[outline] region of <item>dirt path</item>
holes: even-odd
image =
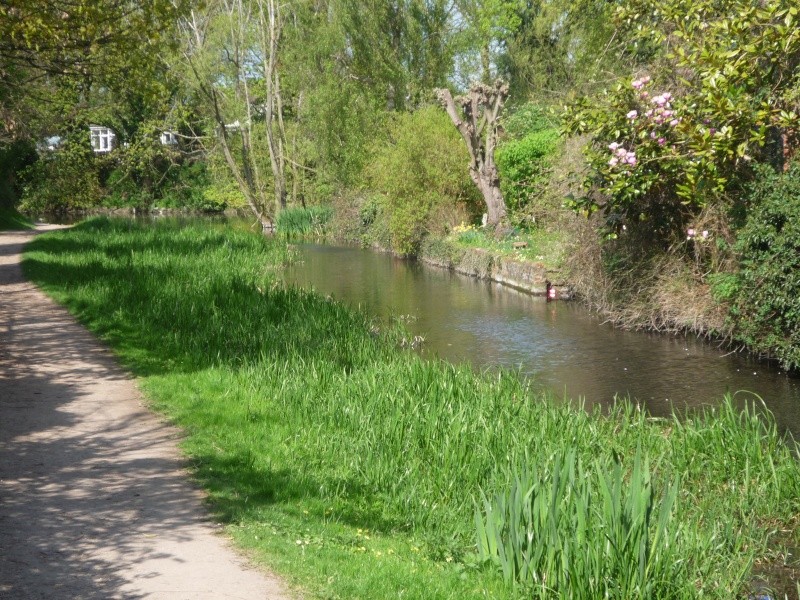
[[[19,264],[21,248],[33,233],[0,232],[0,599],[45,599],[256,599],[282,600],[288,596],[280,583],[251,568],[233,552],[203,509],[201,493],[189,483],[176,448],[177,432],[144,409],[132,379],[118,367],[110,354],[63,310],[23,279]]]

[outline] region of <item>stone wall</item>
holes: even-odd
[[[559,271],[547,270],[543,263],[525,261],[494,254],[488,250],[476,248],[464,249],[439,240],[434,244],[425,245],[418,256],[419,260],[429,265],[448,269],[464,275],[494,281],[538,296],[555,295],[555,299],[568,299],[572,297],[572,293]]]

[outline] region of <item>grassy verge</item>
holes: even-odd
[[[456,227],[453,233],[446,239],[463,248],[481,248],[503,257],[513,258],[518,260],[544,263],[548,268],[555,269],[562,267],[564,259],[565,246],[564,233],[542,229],[534,229],[528,232],[522,232],[507,238],[497,239],[491,234],[482,229],[470,225],[466,226],[462,225]]]
[[[218,226],[141,225],[95,219],[68,231],[39,236],[28,248],[23,266],[29,275],[115,348],[123,363],[138,375],[153,404],[186,430],[185,449],[217,515],[237,542],[315,598],[480,598],[553,597],[730,598],[741,596],[755,564],[778,564],[784,544],[796,543],[795,520],[800,504],[800,470],[794,452],[784,444],[769,419],[723,407],[681,421],[655,422],[625,403],[604,417],[536,396],[513,374],[479,375],[466,367],[426,361],[396,348],[397,334],[342,306],[278,284],[274,272],[290,258],[280,242]]]
[[[31,222],[15,210],[7,207],[0,207],[0,231],[9,230],[20,230],[31,229],[33,226]]]

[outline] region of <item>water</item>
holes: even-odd
[[[611,403],[616,396],[629,396],[645,406],[653,416],[668,416],[673,410],[718,403],[726,392],[736,393],[740,403],[754,398],[749,392],[759,395],[774,413],[781,429],[800,432],[800,382],[773,366],[741,353],[732,353],[693,336],[669,336],[617,330],[574,303],[550,302],[495,283],[482,281],[363,249],[306,244],[299,246],[300,260],[285,275],[288,282],[331,296],[385,319],[404,317],[412,334],[424,337],[423,354],[457,362],[467,361],[481,369],[503,367],[518,370],[561,396],[584,399],[587,406]]]

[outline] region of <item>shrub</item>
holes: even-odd
[[[556,124],[555,120],[549,115],[543,106],[530,102],[508,110],[506,114],[500,118],[503,129],[508,136],[513,139],[522,139],[530,134],[553,128]]]
[[[124,169],[117,167],[112,170],[107,177],[105,183],[106,195],[103,201],[103,205],[107,207],[128,207],[132,206],[141,207],[148,205],[149,201],[143,197],[142,190]]]
[[[592,170],[586,184],[588,194],[574,200],[573,208],[588,212],[602,209],[611,236],[634,226],[643,226],[665,239],[678,232],[705,206],[725,201],[749,179],[749,165],[758,161],[781,162],[780,133],[791,133],[797,123],[797,80],[795,73],[800,50],[800,39],[797,35],[797,10],[789,0],[766,2],[696,0],[689,11],[685,0],[626,0],[617,5],[617,21],[637,47],[657,50],[651,74],[629,79],[602,94],[576,102],[566,119],[569,131],[592,136],[586,151]]]
[[[501,189],[508,208],[512,215],[521,211],[543,194],[551,158],[557,147],[559,135],[556,129],[544,129],[527,135],[521,139],[508,141],[497,149],[496,160],[501,176]]]
[[[6,144],[0,144],[0,207],[13,207],[17,202],[22,191],[17,174],[37,161],[35,149],[31,143],[26,141],[16,141]]]
[[[197,161],[169,165],[157,190],[159,198],[156,202],[161,206],[171,208],[177,208],[208,212],[216,212],[224,210],[228,205],[228,196],[223,190],[211,189],[210,177],[205,163]]]
[[[758,176],[750,188],[749,202],[753,205],[743,229],[739,232],[736,248],[741,260],[738,281],[738,296],[733,312],[739,337],[754,349],[776,356],[786,368],[797,369],[800,365],[800,164],[794,163],[786,173],[777,173],[768,167],[760,167],[757,171]]]
[[[375,158],[367,169],[368,180],[374,189],[385,196],[393,248],[403,254],[415,254],[424,236],[433,225],[430,218],[434,208],[442,205],[464,203],[474,215],[478,212],[479,195],[468,175],[467,166],[469,162],[466,148],[446,114],[437,107],[426,107],[414,113],[397,115],[389,124],[389,141],[378,144],[373,153]]]
[[[246,201],[238,186],[232,182],[228,182],[224,184],[212,183],[203,190],[203,199],[205,204],[209,206],[215,206],[217,210],[223,210],[233,207],[241,207],[246,205]]]
[[[102,159],[96,158],[89,144],[89,138],[85,131],[80,129],[66,137],[59,149],[48,154],[23,171],[24,185],[20,208],[24,212],[31,214],[54,213],[85,209],[99,204],[102,196],[102,190],[99,177]]]

